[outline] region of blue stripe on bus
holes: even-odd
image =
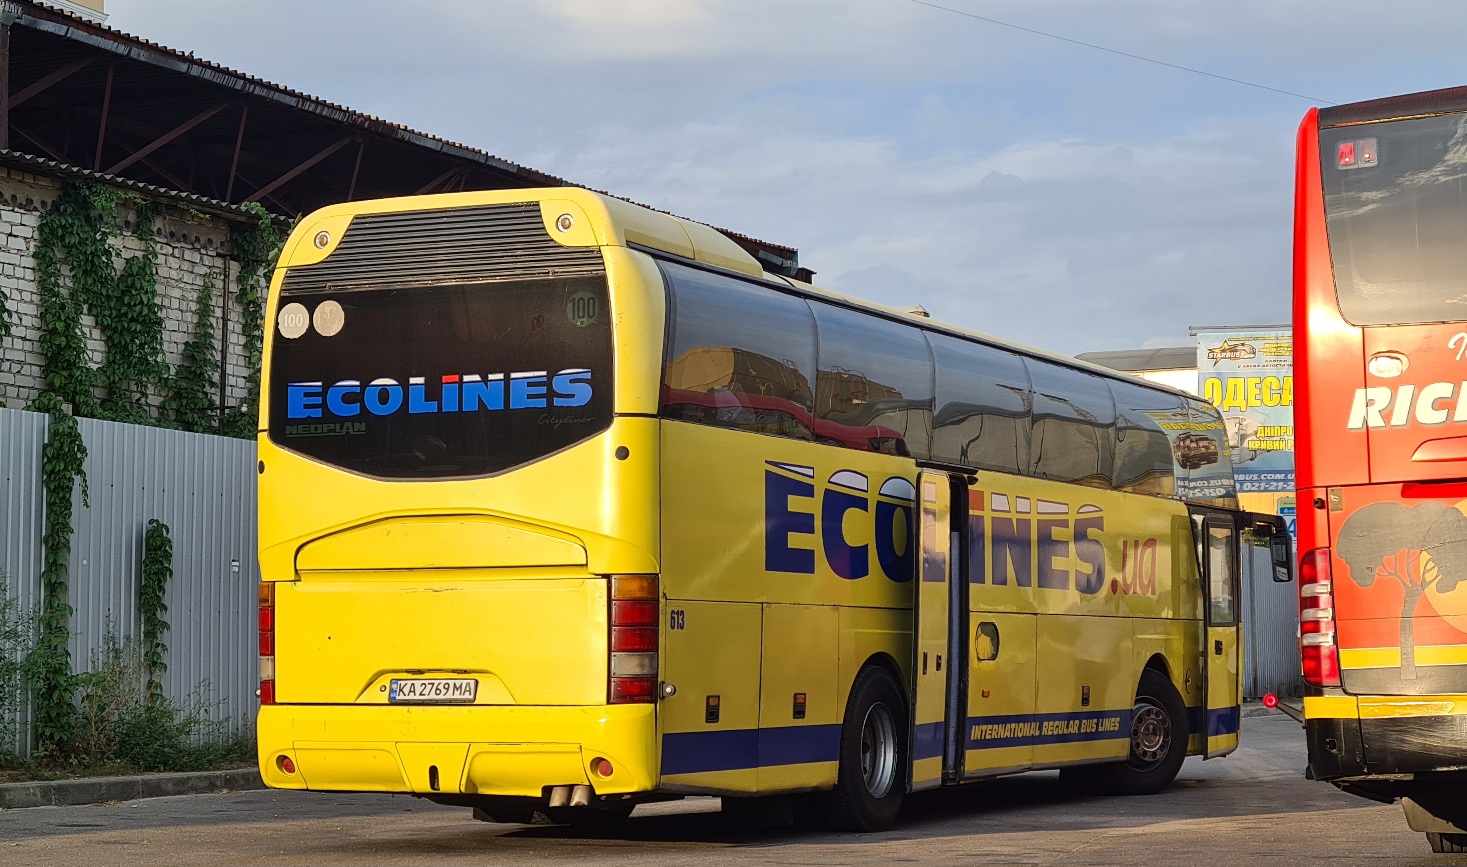
[[[913,745],[914,761],[942,756],[944,752],[944,722],[920,724],[916,727],[916,734]]]
[[[839,756],[841,726],[837,724],[672,733],[663,734],[661,774],[667,775],[736,770],[836,761]],[[1113,711],[974,717],[967,719],[967,750],[1070,743],[1129,738],[1131,710]],[[1237,733],[1240,729],[1241,707],[1215,709],[1187,708],[1189,731],[1200,732],[1205,729],[1210,737]],[[919,724],[914,741],[914,760],[942,757],[944,723]]]
[[[1208,737],[1236,734],[1240,732],[1241,710],[1240,705],[1226,708],[1205,710],[1206,722],[1204,727],[1203,720],[1204,708],[1188,708],[1188,723],[1190,732],[1199,733],[1205,730]]]
[[[662,773],[666,775],[747,769],[819,762],[830,762],[838,760],[841,726],[837,724],[773,728],[666,733],[662,744]]]

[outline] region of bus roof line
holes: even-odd
[[[633,242],[628,242],[627,247],[652,256],[692,268],[731,277],[810,300],[816,300],[854,311],[875,315],[888,320],[1044,361],[1063,365],[1084,373],[1094,374],[1104,378],[1182,397],[1190,402],[1204,402],[1199,396],[1171,386],[1127,375],[1105,367],[966,329],[929,318],[916,316],[809,284],[801,284],[778,275],[771,275],[761,278],[691,259]]]

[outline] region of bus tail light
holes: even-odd
[[[274,653],[275,641],[275,584],[262,581],[259,586],[259,675],[260,685],[258,694],[261,705],[275,705],[275,657]]]
[[[655,702],[659,661],[659,583],[656,575],[613,575],[610,579],[611,598],[610,635],[610,663],[608,697],[609,704]]]
[[[1308,685],[1318,687],[1337,687],[1341,685],[1333,600],[1330,549],[1316,548],[1306,553],[1301,559],[1299,575],[1299,602],[1300,638],[1303,678]]]

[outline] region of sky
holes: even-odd
[[[1295,132],[1310,107],[1467,84],[1467,4],[1457,0],[1211,0],[939,0],[947,10],[910,0],[246,0],[107,0],[108,25],[261,78],[695,220],[797,248],[819,285],[891,305],[924,307],[935,319],[1062,354],[1189,344],[1188,327],[1288,322]],[[1113,54],[1120,51],[1297,94],[1289,95]],[[1108,52],[1015,29],[1029,28],[1112,49]]]

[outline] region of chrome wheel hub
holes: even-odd
[[[876,704],[868,709],[862,724],[860,747],[861,768],[865,786],[871,797],[879,799],[885,797],[891,790],[895,782],[896,758],[896,728],[889,709],[883,704]]]
[[[1142,699],[1133,707],[1133,720],[1131,730],[1131,754],[1129,762],[1132,766],[1144,770],[1159,764],[1167,755],[1170,750],[1172,741],[1172,722],[1163,709]]]

